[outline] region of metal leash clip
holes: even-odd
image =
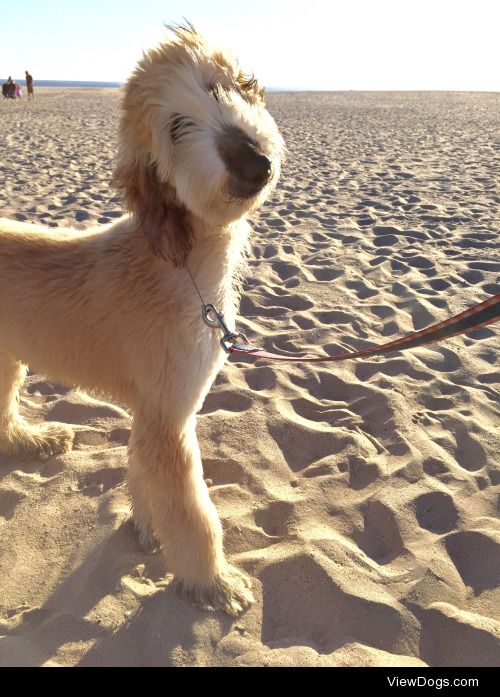
[[[214,329],[219,329],[223,332],[223,336],[220,341],[220,345],[226,353],[230,353],[235,340],[239,338],[243,339],[245,343],[249,343],[247,337],[242,333],[237,333],[230,331],[224,321],[223,314],[219,312],[213,304],[202,304],[202,318],[206,325]]]

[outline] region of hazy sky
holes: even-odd
[[[26,68],[38,79],[56,79],[124,81],[143,51],[165,37],[164,22],[179,22],[185,16],[211,41],[232,49],[246,71],[253,72],[265,86],[298,89],[353,90],[388,89],[431,89],[500,91],[500,0],[244,0],[58,0],[0,0],[2,35],[0,42],[0,77],[22,78]]]

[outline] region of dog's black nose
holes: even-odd
[[[256,152],[249,148],[247,153],[244,156],[244,161],[242,169],[242,179],[251,185],[261,188],[268,182],[271,175],[271,161],[265,156]]]
[[[229,189],[231,194],[238,198],[248,198],[257,194],[267,183],[271,177],[272,171],[271,162],[260,150],[258,144],[237,127],[231,126],[226,128],[219,138],[218,143],[218,150],[229,174]]]

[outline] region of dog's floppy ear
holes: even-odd
[[[178,201],[175,189],[170,185],[160,181],[155,164],[148,162],[136,162],[118,165],[114,174],[114,180],[118,188],[124,192],[125,201],[129,210],[136,216],[140,226],[148,238],[150,248],[157,255],[169,260],[176,266],[184,266],[192,246],[192,230],[189,223],[187,209]]]

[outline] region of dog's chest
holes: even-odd
[[[188,261],[189,273],[185,268],[184,285],[185,299],[189,297],[188,306],[190,335],[191,379],[206,393],[224,363],[227,356],[220,343],[223,335],[223,329],[207,326],[202,315],[202,303],[212,305],[223,315],[224,321],[230,332],[235,330],[238,295],[234,285],[234,279],[239,275],[246,235],[227,236],[196,246]]]
[[[195,321],[198,327],[197,331],[200,341],[200,355],[204,356],[206,364],[211,364],[215,362],[223,364],[226,354],[220,343],[224,333],[221,326],[209,326],[205,320],[207,313],[203,312],[201,304],[196,307]],[[212,293],[207,294],[204,298],[205,303],[213,305],[216,309],[229,331],[234,331],[236,319],[236,299],[234,291],[230,288],[228,289],[218,289]],[[210,320],[214,318],[214,312],[208,312]]]
[[[196,302],[190,309],[191,320],[188,324],[191,328],[186,344],[185,357],[189,370],[184,371],[183,384],[179,386],[185,393],[192,395],[195,400],[193,407],[194,412],[200,410],[206,395],[210,389],[218,373],[222,368],[227,356],[220,343],[222,332],[218,329],[207,326],[202,319],[202,313],[201,302]],[[224,314],[224,319],[230,328],[234,328],[235,314],[234,298],[228,293],[218,293],[213,295],[208,295],[204,300],[213,304]]]

